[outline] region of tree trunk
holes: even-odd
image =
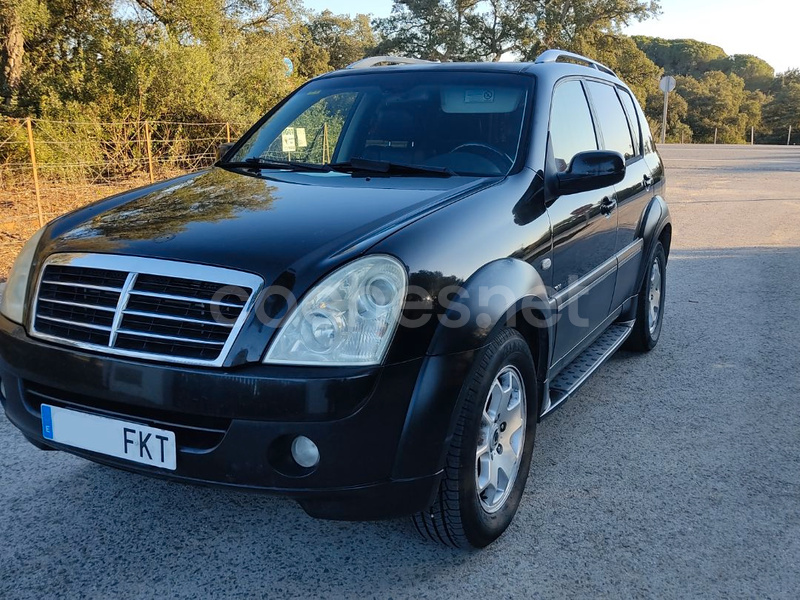
[[[13,7],[5,5],[0,13],[0,96],[4,105],[10,107],[16,102],[22,75],[22,66],[24,51],[24,40],[19,17]]]

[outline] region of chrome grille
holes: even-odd
[[[50,257],[42,269],[32,319],[32,336],[114,354],[190,364],[221,365],[252,306],[256,293],[263,282],[255,275],[213,267],[153,259],[107,255],[73,254],[58,254]]]

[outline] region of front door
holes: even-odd
[[[553,230],[553,290],[557,305],[558,317],[554,355],[554,363],[566,356],[603,323],[609,314],[615,286],[617,266],[615,254],[617,227],[617,213],[614,209],[615,197],[614,185],[597,190],[562,196],[550,200],[548,210]],[[572,78],[558,84],[554,92],[550,117],[548,169],[557,171],[550,176],[567,170],[572,159],[577,153],[600,149],[583,82]]]

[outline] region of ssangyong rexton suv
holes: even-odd
[[[583,57],[550,50],[532,64],[434,64],[388,57],[372,58],[306,83],[265,116],[211,168],[109,198],[57,219],[38,232],[20,252],[3,295],[0,320],[0,372],[3,405],[8,417],[37,448],[67,451],[110,466],[186,482],[211,483],[289,495],[314,517],[366,520],[412,514],[420,532],[449,545],[483,547],[498,537],[512,521],[527,481],[537,422],[566,400],[623,343],[639,351],[654,348],[661,330],[671,223],[664,197],[664,170],[641,109],[628,88],[608,68]]]

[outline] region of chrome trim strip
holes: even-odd
[[[40,315],[35,317],[49,322],[53,322],[73,326],[90,329],[107,332],[111,332],[112,328],[107,326],[103,326],[85,323]]]
[[[151,339],[155,339],[180,342],[197,343],[207,345],[212,345],[223,346],[226,342],[222,342],[184,337],[173,336],[143,332],[125,329],[118,329],[114,333],[129,335],[137,337],[143,337]]]
[[[112,325],[112,329],[108,345],[113,348],[116,342],[118,330],[121,324],[123,316],[123,312],[127,304],[129,297],[129,293],[132,287],[135,283],[137,277],[137,273],[129,273],[123,286],[115,311],[115,316]]]
[[[618,261],[618,266],[620,267],[643,251],[643,238],[637,238],[636,240],[622,249],[621,251],[617,253]]]
[[[28,326],[31,337],[59,344],[110,355],[187,365],[221,367],[227,359],[264,286],[264,279],[251,273],[211,266],[167,260],[107,254],[57,253],[47,258],[40,269],[33,303],[28,318]],[[232,305],[242,310],[231,327],[226,342],[221,346],[219,354],[215,359],[196,359],[124,349],[72,340],[37,332],[35,326],[40,291],[46,267],[52,264],[121,271],[130,274],[145,274],[196,280],[240,287],[252,290],[251,294],[244,306]],[[122,289],[112,289],[122,297]],[[191,302],[202,301],[192,297]],[[198,341],[189,339],[190,343]]]
[[[557,301],[557,306],[560,308],[568,305],[579,297],[588,292],[608,275],[613,272],[613,267],[616,266],[617,268],[629,260],[642,250],[643,246],[643,241],[640,237],[633,242],[626,246],[618,252],[585,275],[566,288],[553,295],[553,299]],[[573,293],[578,289],[580,293]]]
[[[107,286],[103,286],[92,284],[84,284],[75,282],[59,281],[43,280],[39,285],[46,284],[51,285],[66,286],[76,288],[90,289],[109,292],[120,293],[123,288],[118,288]]]
[[[131,295],[150,297],[194,303],[204,303],[233,308],[241,308],[244,304],[236,304],[187,296],[168,294],[164,294],[155,292],[143,291],[133,289],[129,291]]]
[[[579,290],[579,292],[571,296],[559,306],[559,310],[568,306],[589,292],[595,287],[601,283],[607,278],[615,273],[615,269],[610,269],[589,284]]]
[[[596,279],[600,280],[607,274],[612,272],[617,265],[617,256],[615,254],[588,273],[577,280],[566,288],[553,296],[556,300],[559,307],[564,305],[583,294],[585,290],[591,289]],[[577,290],[581,290],[578,294],[573,293]]]
[[[117,308],[101,305],[96,305],[58,300],[46,298],[41,298],[40,301],[50,303],[67,306],[77,307],[97,310],[109,312],[115,312]]]
[[[234,325],[230,323],[219,323],[212,320],[207,320],[156,313],[151,313],[135,310],[126,309],[124,311],[124,316],[136,316],[159,319],[177,321],[181,322],[223,327],[228,328],[232,328]]]

